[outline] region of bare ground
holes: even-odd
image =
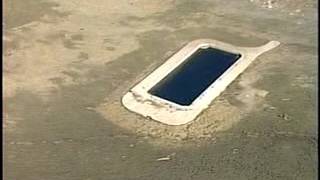
[[[317,139],[316,98],[317,52],[316,1],[285,0],[268,2],[260,0],[242,1],[205,1],[173,0],[161,1],[133,0],[108,1],[96,0],[85,2],[73,0],[35,1],[10,0],[4,2],[4,100],[4,175],[5,179],[162,179],[317,179]],[[126,110],[120,103],[121,96],[131,87],[163,62],[186,43],[197,38],[211,38],[242,46],[255,46],[263,44],[269,40],[276,40],[282,42],[279,47],[262,55],[205,111],[192,123],[181,126],[167,126],[139,116]],[[156,159],[169,156],[168,161],[158,161]]]

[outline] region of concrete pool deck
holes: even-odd
[[[155,120],[168,125],[180,125],[188,123],[195,119],[198,115],[210,105],[215,98],[223,92],[230,83],[234,80],[260,55],[278,46],[281,43],[276,41],[271,41],[264,45],[257,47],[238,47],[215,40],[209,39],[198,39],[190,42],[172,56],[164,63],[138,84],[133,87],[128,93],[123,96],[122,101],[123,105],[133,112],[135,112],[145,117],[149,117]],[[215,81],[211,84],[189,105],[181,105],[161,98],[148,93],[148,91],[162,80],[166,76],[187,60],[194,52],[204,46],[214,48],[241,55],[240,59],[236,62],[221,75],[218,80]]]
[[[229,1],[207,0],[202,1],[180,0],[126,0],[114,1],[40,0],[34,1],[4,0],[4,60],[3,64],[4,88],[4,155],[4,179],[22,179],[26,180],[45,179],[63,180],[84,179],[219,179],[317,179],[317,119],[316,108],[317,47],[317,0],[276,0],[269,4],[262,0],[237,0]],[[263,54],[256,59],[240,77],[236,80],[210,105],[206,111],[189,124],[176,127],[167,126],[147,119],[126,110],[121,104],[121,97],[132,87],[143,79],[189,41],[201,38],[214,39],[242,47],[258,46],[274,39],[282,43],[269,54]],[[166,161],[156,161],[165,157]]]

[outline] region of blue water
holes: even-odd
[[[183,105],[189,105],[218,78],[225,71],[242,56],[239,54],[234,54],[217,49],[211,48],[201,49],[197,50],[197,51],[174,70],[148,91],[151,94],[178,104]]]

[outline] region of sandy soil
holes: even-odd
[[[181,0],[121,0],[117,1],[107,0],[75,1],[49,0],[28,1],[16,0],[4,0],[4,71],[4,179],[30,180],[46,179],[180,179],[315,179],[317,175],[317,122],[316,118],[317,34],[317,3],[313,0],[238,0],[230,1],[208,0],[201,1]],[[156,68],[186,43],[197,38],[210,38],[241,46],[259,46],[270,40],[280,41],[281,45],[273,50],[262,55],[218,98],[195,120],[187,125],[177,126],[167,126],[127,111],[120,103],[121,97],[133,86]],[[156,161],[164,156],[166,161]]]

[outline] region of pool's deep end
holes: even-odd
[[[204,49],[200,48],[194,53],[189,57],[180,65],[174,70],[148,91],[152,95],[162,98],[180,105],[189,105],[204,91],[227,70],[231,66],[242,56],[239,54],[235,54],[231,53],[221,50],[213,48],[206,48]]]

